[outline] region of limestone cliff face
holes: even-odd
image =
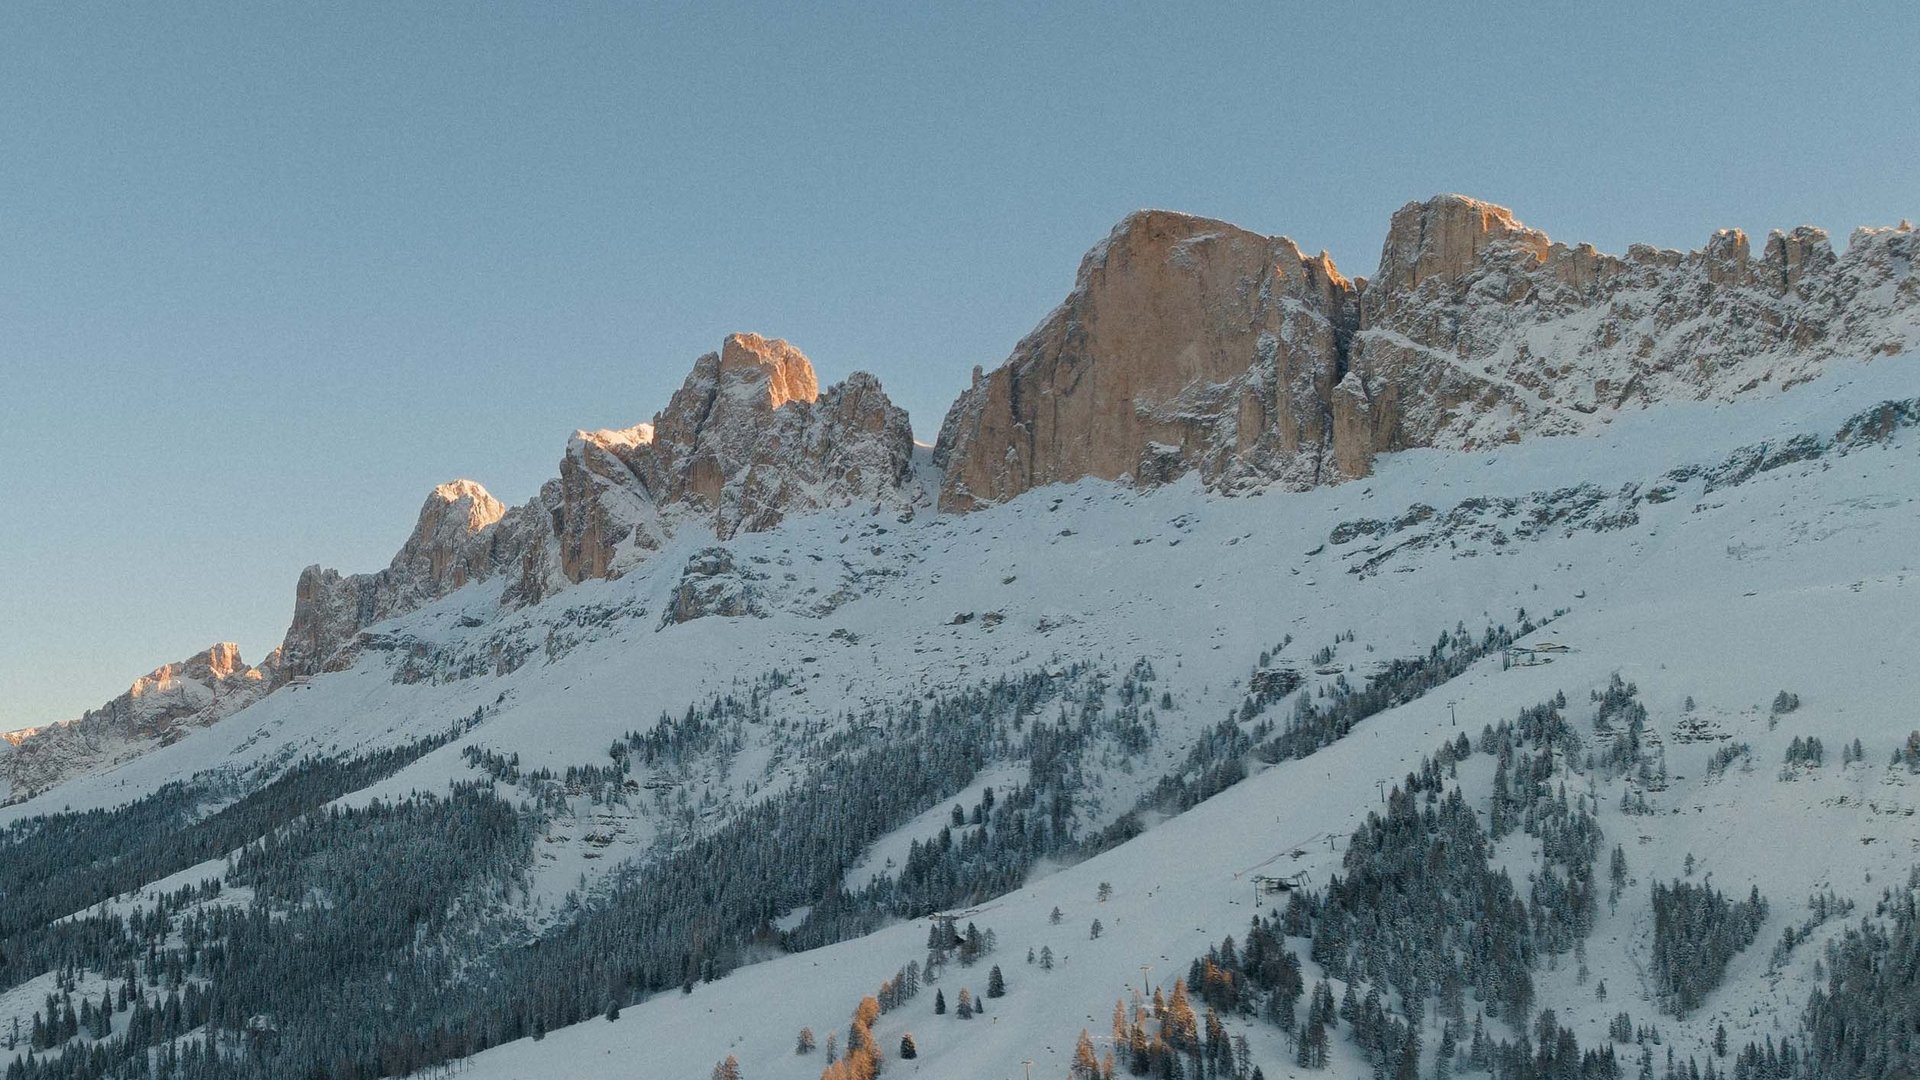
[[[1151,210],[1131,215],[1083,260],[1072,294],[993,373],[977,378],[950,410],[940,433],[934,460],[945,465],[942,508],[963,510],[1012,497],[1034,486],[1091,476],[1159,481],[1197,469],[1211,482],[1287,474],[1312,482],[1323,474],[1330,431],[1325,401],[1341,374],[1341,359],[1357,320],[1356,291],[1324,254],[1309,258],[1285,237],[1265,237],[1218,221]]]
[[[1911,347],[1920,313],[1913,229],[1857,230],[1844,255],[1836,256],[1822,231],[1808,227],[1772,234],[1758,260],[1738,230],[1721,231],[1699,252],[1632,247],[1623,258],[1555,242],[1498,206],[1453,194],[1403,206],[1392,218],[1375,277],[1348,283],[1325,256],[1307,259],[1292,241],[1165,211],[1133,214],[1085,258],[1071,295],[994,372],[977,376],[948,413],[934,457],[944,468],[941,507],[960,511],[1006,499],[1035,486],[1090,476],[1155,484],[1192,471],[1219,489],[1272,481],[1299,488],[1366,474],[1379,453],[1414,447],[1468,447],[1588,429],[1621,408],[1672,398],[1725,397],[1808,378],[1836,356],[1889,356]]]
[[[1910,349],[1920,317],[1920,281],[1912,270],[1920,245],[1911,227],[1856,231],[1845,255],[1836,256],[1823,231],[1808,226],[1771,234],[1758,260],[1740,230],[1720,230],[1701,251],[1682,252],[1635,245],[1622,258],[1552,241],[1492,205],[1451,194],[1404,207],[1393,217],[1378,273],[1362,294],[1361,323],[1335,403],[1335,425],[1351,432],[1343,468],[1352,473],[1378,453],[1417,446],[1478,447],[1540,434],[1573,434],[1603,423],[1617,410],[1672,399],[1720,399],[1811,378],[1837,357],[1869,359]]]
[[[376,573],[347,576],[315,565],[303,571],[297,584],[293,620],[283,644],[268,663],[277,681],[318,673],[335,651],[362,627],[419,607],[472,581],[485,579],[515,559],[515,552],[503,548],[501,532],[493,527],[506,515],[505,507],[473,481],[458,480],[436,487],[423,504],[415,528],[387,568]]]
[[[889,401],[874,377],[861,372],[821,393],[808,360],[785,341],[737,334],[727,338],[720,353],[704,355],[655,424],[656,437],[642,461],[642,481],[665,502],[680,503],[709,513],[713,529],[722,539],[740,531],[759,531],[777,524],[787,512],[890,496],[908,480],[912,440],[906,414]]]
[[[439,487],[427,501],[413,535],[387,570],[349,577],[313,566],[300,577],[292,626],[276,660],[282,680],[351,661],[348,646],[367,625],[405,613],[472,582],[503,574],[505,603],[534,603],[583,580],[615,578],[650,557],[679,530],[692,525],[721,537],[773,527],[789,514],[863,502],[911,502],[911,434],[905,413],[891,403],[875,378],[860,372],[822,392],[807,357],[785,342],[741,333],[727,338],[720,351],[700,357],[682,386],[653,421],[625,429],[576,432],[553,478],[529,504],[508,511],[476,484],[463,480]]]
[[[556,480],[548,483],[535,501],[544,525],[532,538],[510,596],[532,601],[587,578],[616,577],[649,556],[680,528],[692,524],[721,538],[771,528],[791,514],[859,503],[909,504],[912,498],[911,430],[905,412],[891,402],[872,375],[857,373],[822,391],[807,357],[784,341],[737,333],[727,338],[720,351],[699,357],[684,383],[653,421],[625,431],[576,434]]]
[[[127,691],[74,720],[0,734],[13,751],[0,756],[0,778],[15,798],[24,799],[79,770],[107,767],[183,737],[192,727],[209,725],[251,704],[269,690],[268,672],[244,664],[234,643],[220,643],[183,661],[162,666],[134,681]]]

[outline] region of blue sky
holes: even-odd
[[[1502,203],[1560,239],[1697,247],[1714,228],[1820,224],[1836,233],[1920,214],[1920,82],[1912,66],[1920,19],[1911,3],[1814,5],[536,4],[62,4],[0,5],[0,730],[78,714],[155,665],[231,639],[256,662],[284,631],[298,569],[314,561],[353,572],[385,565],[433,484],[464,475],[517,504],[552,473],[570,431],[650,419],[699,355],[736,329],[788,337],[828,379],[873,370],[928,439],[974,364],[994,365],[1067,291],[1079,256],[1129,210],[1154,205],[1204,213],[1329,250],[1349,274],[1371,273],[1388,216],[1403,202],[1455,189]]]

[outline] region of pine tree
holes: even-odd
[[[1049,946],[1043,946],[1040,953],[1040,967],[1044,970],[1052,970],[1054,966],[1054,954]]]
[[[1199,1021],[1190,1003],[1184,980],[1176,980],[1173,993],[1167,1004],[1164,1032],[1168,1042],[1181,1049],[1190,1049],[1199,1043]]]
[[[999,998],[1005,996],[1006,990],[1004,978],[1000,967],[996,964],[991,967],[988,978],[987,987],[987,997],[992,998]]]
[[[902,1037],[899,1049],[899,1057],[904,1060],[912,1060],[918,1057],[917,1046],[912,1033],[905,1033]]]
[[[1070,1068],[1070,1075],[1076,1080],[1100,1080],[1100,1068],[1097,1055],[1088,1031],[1084,1027],[1079,1036]]]
[[[937,1015],[944,1015],[947,1010],[947,1005],[943,990],[936,989],[933,1012]]]
[[[1103,932],[1104,928],[1101,921],[1097,918],[1093,920],[1090,929],[1090,939],[1098,939]]]
[[[811,1053],[816,1047],[814,1031],[809,1025],[801,1029],[797,1038],[795,1051],[797,1055],[805,1055]]]
[[[959,1019],[967,1020],[972,1018],[974,1011],[971,993],[966,989],[962,987],[957,1000],[956,1015]]]
[[[741,1071],[737,1058],[733,1055],[729,1054],[724,1060],[716,1064],[711,1074],[712,1080],[741,1080]]]
[[[1326,1027],[1316,1012],[1311,1017],[1302,1036],[1297,1045],[1297,1064],[1302,1067],[1316,1069],[1323,1068],[1326,1063],[1329,1039]]]

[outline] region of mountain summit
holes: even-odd
[[[1556,242],[1492,203],[1447,193],[1394,213],[1373,279],[1346,279],[1324,253],[1309,258],[1287,237],[1267,237],[1217,221],[1157,210],[1132,214],[1083,259],[1073,292],[996,370],[977,377],[949,410],[937,446],[943,509],[964,510],[1084,475],[1155,483],[1196,470],[1206,483],[1227,489],[1276,482],[1297,489],[1366,474],[1377,454],[1415,447],[1469,447],[1588,429],[1622,407],[1671,398],[1723,398],[1804,379],[1837,353],[1890,356],[1909,347],[1920,312],[1920,285],[1912,270],[1920,246],[1911,227],[1857,230],[1844,256],[1835,257],[1824,231],[1807,226],[1771,234],[1758,260],[1739,230],[1717,232],[1703,251],[1681,252],[1634,245],[1623,258]]]
[[[569,441],[557,475],[531,502],[509,511],[470,480],[441,485],[429,496],[413,534],[387,571],[350,577],[312,566],[300,578],[292,627],[278,656],[282,677],[316,673],[363,628],[442,596],[470,582],[507,574],[506,603],[532,603],[583,580],[616,578],[657,551],[679,528],[695,525],[721,538],[773,527],[789,514],[867,501],[910,502],[911,434],[906,414],[888,399],[876,378],[860,372],[822,392],[809,359],[786,341],[733,333],[718,352],[702,355],[665,409],[648,422],[627,429],[576,432]]]
[[[0,755],[0,778],[24,794],[172,740],[187,727],[214,723],[250,701],[275,688],[352,662],[352,646],[365,627],[412,611],[474,582],[504,578],[503,604],[531,604],[584,580],[617,578],[652,555],[679,530],[693,526],[722,538],[772,528],[790,514],[864,502],[907,507],[920,495],[913,483],[912,439],[907,414],[889,400],[876,377],[858,372],[822,391],[808,357],[785,341],[744,333],[727,336],[720,350],[701,356],[665,409],[648,422],[624,430],[575,432],[552,478],[529,503],[509,510],[475,481],[460,479],[436,486],[423,503],[415,527],[386,569],[349,576],[314,564],[302,571],[296,586],[292,620],[283,643],[257,668],[245,668],[245,678],[204,663],[208,654],[157,670],[124,695],[80,719],[10,734],[16,751]],[[170,686],[161,712],[141,698],[143,684]]]

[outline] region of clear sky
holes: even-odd
[[[156,665],[232,639],[256,662],[284,633],[297,571],[315,561],[353,572],[385,566],[433,484],[463,475],[518,504],[552,474],[570,431],[649,420],[698,356],[736,329],[787,337],[811,356],[825,381],[873,370],[928,440],[974,364],[992,365],[1066,293],[1080,255],[1129,210],[1152,205],[1204,213],[1329,250],[1347,273],[1371,273],[1389,214],[1406,201],[1452,190],[1494,200],[1560,239],[1698,247],[1715,227],[1856,226],[1920,215],[1920,19],[1914,4],[859,4],[95,4],[0,4],[0,729],[77,715]]]

